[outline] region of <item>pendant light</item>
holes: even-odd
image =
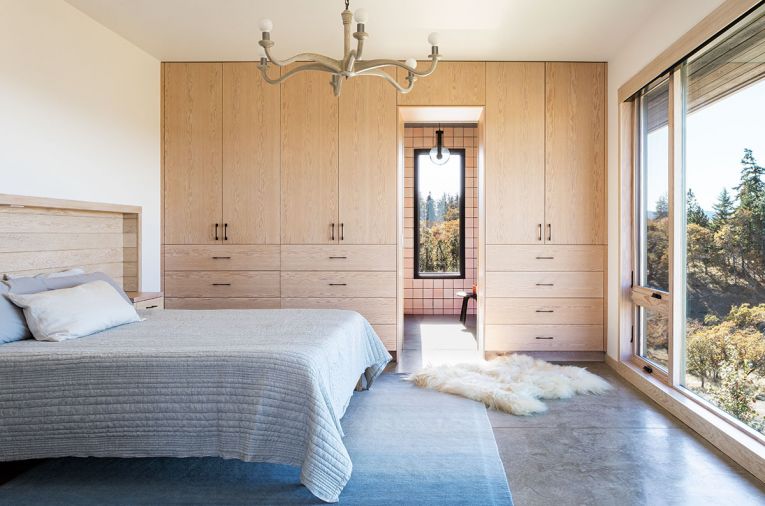
[[[435,132],[436,136],[436,146],[431,149],[429,155],[432,162],[437,165],[442,165],[446,164],[450,156],[449,149],[443,145],[443,132],[439,123],[438,130]]]

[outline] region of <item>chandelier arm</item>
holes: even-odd
[[[398,83],[396,79],[386,72],[382,70],[376,69],[369,69],[365,71],[364,70],[363,75],[369,75],[383,78],[397,89],[400,93],[405,94],[411,91],[414,84],[415,78],[409,79],[409,84],[405,87]]]
[[[292,69],[279,77],[274,79],[269,77],[267,73],[267,65],[258,65],[258,66],[265,81],[270,84],[278,84],[283,82],[299,72],[315,70],[332,72],[334,76],[334,70],[328,68],[324,65],[320,63],[308,63]]]
[[[295,62],[302,61],[308,61],[324,65],[326,68],[334,72],[340,72],[343,70],[338,63],[338,61],[323,55],[312,53],[301,53],[283,60],[279,60],[273,57],[269,47],[264,47],[267,58],[272,63],[279,67],[283,67]]]
[[[388,66],[393,66],[401,68],[419,77],[426,77],[432,74],[436,69],[440,56],[431,55],[431,64],[430,68],[424,71],[418,71],[396,60],[388,59],[381,59],[362,61],[357,62],[356,74],[366,73],[371,70],[373,70]]]

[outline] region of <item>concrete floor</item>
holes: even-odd
[[[576,363],[603,377],[615,387],[612,391],[602,396],[579,396],[568,400],[548,401],[549,412],[525,418],[489,410],[489,417],[516,505],[667,505],[765,505],[765,485],[630,385],[603,363]],[[403,352],[397,365],[397,372],[411,372],[432,358],[437,361],[452,361],[462,356],[471,361],[476,354],[468,345],[475,324],[469,320],[467,329],[454,317],[406,316]],[[439,331],[447,335],[441,351],[436,336]]]

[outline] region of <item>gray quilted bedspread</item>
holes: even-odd
[[[142,313],[146,320],[79,339],[55,343],[29,340],[0,345],[0,460],[72,456],[121,457],[194,457],[209,456],[301,466],[301,481],[318,499],[335,502],[351,475],[352,463],[342,440],[341,420],[361,373],[373,380],[392,358],[367,321],[356,312],[336,310],[283,310],[163,311]]]

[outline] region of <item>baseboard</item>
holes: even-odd
[[[484,356],[488,361],[495,357],[517,353],[527,355],[547,361],[554,362],[604,362],[606,356],[604,352],[595,352],[559,351],[522,351],[506,352],[487,351]]]
[[[673,388],[652,377],[633,364],[618,361],[607,355],[605,362],[618,374],[655,402],[752,474],[761,481],[765,482],[765,446],[759,440],[743,431],[737,429],[717,415]]]

